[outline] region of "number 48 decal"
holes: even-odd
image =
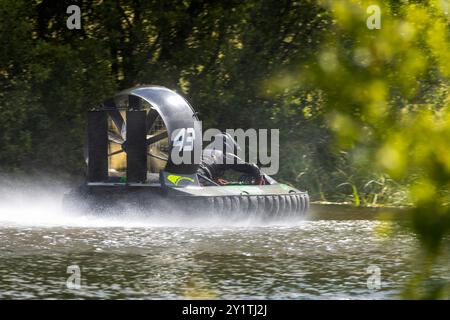
[[[175,147],[179,148],[179,151],[185,151],[190,152],[188,151],[193,151],[194,147],[194,145],[195,133],[194,128],[181,128],[176,130],[175,130],[172,136],[174,136],[173,141],[173,147]]]

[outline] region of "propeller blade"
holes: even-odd
[[[113,122],[122,136],[123,139],[125,139],[126,135],[124,132],[127,129],[123,128],[125,127],[124,121],[121,114],[119,110],[115,109],[116,110],[110,110],[109,109],[108,114],[111,118]]]
[[[121,135],[125,141],[127,134],[127,128],[126,123],[124,123],[121,130]]]
[[[159,159],[159,160],[168,161],[168,158],[163,157],[150,153],[148,153],[148,157],[149,156]]]
[[[108,137],[109,141],[114,142],[118,144],[122,144],[124,141],[124,140],[121,135],[118,134],[112,131],[108,131]]]
[[[125,151],[121,150],[123,149],[119,150],[118,150],[109,154],[108,153],[108,157],[110,157],[114,155],[119,154]]]
[[[151,110],[147,113],[146,120],[146,124],[147,132],[149,132],[158,116],[159,116],[159,113],[154,109],[149,109]]]
[[[164,131],[160,133],[155,135],[149,136],[151,137],[147,139],[147,146],[157,142],[164,139],[168,137],[168,135],[167,131]]]

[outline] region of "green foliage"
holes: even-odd
[[[366,26],[366,8],[377,1],[320,1],[332,18],[333,23],[315,58],[307,63],[301,64],[294,74],[289,75],[291,83],[305,90],[309,88],[322,91],[326,101],[324,105],[326,121],[337,137],[337,145],[347,151],[354,168],[366,168],[365,173],[381,172],[402,183],[407,189],[409,201],[414,207],[411,211],[411,226],[418,236],[428,256],[427,261],[435,261],[441,250],[444,239],[450,232],[449,186],[450,182],[450,97],[448,88],[450,72],[450,46],[448,18],[441,1],[405,2],[391,6],[385,2],[378,2],[382,13],[382,26],[380,30],[369,30]],[[348,186],[356,206],[361,202],[361,184],[357,182],[364,174],[353,175],[354,170],[345,170],[349,180],[339,186]],[[440,297],[445,293],[444,286],[440,289],[433,291],[433,297]],[[429,275],[429,267],[423,267],[423,275]],[[367,182],[366,187],[375,184],[372,180]]]
[[[52,30],[50,21],[44,27],[39,23],[44,14],[38,10],[39,5],[32,7],[28,1],[2,1],[0,19],[1,41],[4,45],[0,53],[0,168],[4,170],[18,170],[27,172],[39,170],[44,170],[74,173],[82,171],[83,165],[82,146],[84,126],[84,112],[109,94],[113,93],[116,86],[110,77],[109,63],[102,55],[102,48],[92,40],[66,42]]]

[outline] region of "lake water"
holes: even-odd
[[[52,190],[3,188],[0,205],[0,299],[35,298],[166,299],[193,298],[216,299],[368,299],[397,298],[404,283],[415,270],[414,260],[418,245],[416,238],[394,221],[378,221],[372,212],[354,210],[345,212],[335,208],[328,210],[314,208],[306,219],[267,222],[257,219],[208,217],[194,220],[179,215],[147,217],[133,212],[119,217],[97,217],[80,213],[63,213],[60,205],[63,188]],[[448,262],[437,272],[437,277],[448,278]]]

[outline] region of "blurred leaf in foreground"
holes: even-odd
[[[350,1],[319,1],[328,13],[332,23],[316,57],[299,67],[294,73],[289,74],[290,83],[306,90],[318,90],[324,93],[324,108],[328,124],[335,134],[340,148],[362,156],[353,158],[353,166],[364,166],[375,172],[383,172],[396,180],[409,181],[409,200],[415,209],[411,209],[411,227],[416,232],[424,250],[417,278],[411,282],[416,291],[407,290],[406,297],[420,296],[430,298],[448,297],[447,284],[435,286],[433,290],[421,291],[420,287],[426,287],[434,265],[442,254],[450,231],[450,94],[449,87],[450,65],[450,53],[449,20],[441,1],[405,1],[401,3],[386,1]],[[381,10],[381,28],[372,30],[366,27],[367,9],[371,5],[378,5]]]

